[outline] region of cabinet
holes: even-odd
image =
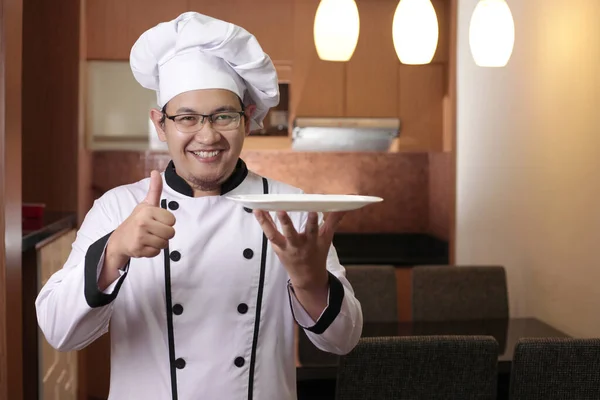
[[[44,338],[41,338],[40,366],[41,374],[41,391],[43,400],[73,400],[77,399],[78,379],[77,351],[64,352],[58,351],[51,347]],[[38,290],[46,283],[50,276],[62,268],[68,257],[71,250],[71,246],[76,237],[76,231],[71,229],[58,234],[39,247],[38,252],[40,271],[40,284]]]
[[[423,151],[441,151],[443,147],[443,129],[444,115],[443,101],[445,90],[445,67],[441,64],[432,64],[421,66],[413,66],[401,65],[399,69],[398,86],[399,99],[398,104],[398,114],[401,119],[401,131],[399,139],[399,145],[402,150]]]
[[[132,46],[143,32],[161,22],[169,20],[188,10],[188,0],[87,0],[86,9],[87,59],[98,60],[129,60],[129,56]]]
[[[346,65],[346,105],[345,116],[352,117],[398,117],[398,70],[400,63],[395,53],[391,32],[393,17],[397,2],[388,0],[358,0],[357,5],[360,17],[360,34],[356,49],[352,58]]]
[[[290,105],[292,117],[339,117],[344,116],[345,90],[345,63],[327,62],[319,59],[314,45],[313,34],[314,17],[320,0],[297,0],[294,2],[293,39],[294,55],[292,71],[292,82],[290,91],[291,101]]]
[[[399,0],[356,0],[360,17],[360,37],[354,54],[350,62],[327,62],[319,59],[314,45],[313,32],[314,19],[320,0],[196,0],[87,0],[87,60],[128,60],[131,47],[141,33],[160,22],[169,20],[186,11],[195,11],[237,24],[254,34],[275,63],[281,82],[289,83],[289,113],[290,121],[298,117],[399,117],[402,125],[398,149],[410,151],[441,151],[445,116],[444,99],[447,95],[448,69],[450,38],[450,3],[446,0],[431,0],[438,18],[439,28],[438,48],[431,64],[422,66],[407,66],[400,63],[395,52],[392,37],[393,17]]]
[[[293,53],[292,39],[293,31],[292,24],[293,0],[262,0],[258,1],[240,0],[189,0],[189,11],[194,11],[238,25],[255,35],[264,51],[268,54],[275,63],[292,61]]]
[[[128,60],[131,48],[142,33],[158,23],[168,21],[187,11],[195,11],[234,23],[246,29],[255,35],[264,49],[274,61],[289,61],[292,57],[292,10],[293,0],[262,0],[259,8],[256,3],[245,0],[131,0],[87,0],[86,8],[87,58],[94,60]]]

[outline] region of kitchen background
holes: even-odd
[[[415,66],[402,65],[395,54],[390,31],[397,0],[356,0],[361,20],[360,38],[351,61],[340,63],[318,60],[311,31],[319,0],[169,0],[60,0],[1,0],[6,44],[3,122],[7,128],[0,181],[4,191],[7,254],[15,267],[21,250],[11,233],[20,236],[21,225],[14,213],[23,203],[45,203],[47,214],[66,213],[81,222],[94,199],[113,186],[146,177],[151,169],[164,167],[169,157],[151,138],[146,116],[154,95],[136,86],[126,64],[131,45],[146,28],[191,9],[239,23],[254,32],[277,66],[285,98],[273,117],[278,126],[287,113],[288,136],[276,129],[248,138],[242,156],[256,172],[300,186],[308,192],[358,193],[382,196],[386,201],[349,215],[340,231],[358,241],[381,233],[403,239],[420,233],[447,245],[448,262],[458,265],[502,265],[506,267],[511,316],[535,316],[576,337],[600,334],[597,257],[599,186],[595,177],[600,166],[597,155],[600,48],[600,4],[596,1],[529,0],[508,2],[514,17],[516,38],[513,56],[505,68],[481,68],[475,65],[469,46],[469,22],[478,0],[433,0],[440,28],[436,55],[430,64]],[[298,117],[393,117],[402,122],[398,138],[386,152],[297,152],[292,149],[289,129]],[[40,261],[23,253],[23,266],[6,273],[7,295],[19,296],[21,268],[24,287],[23,304],[0,297],[0,310],[6,310],[6,326],[11,326],[6,359],[13,371],[39,357],[36,350],[19,344],[28,342],[27,332],[37,332],[31,297],[46,275],[60,267],[73,236],[66,236]],[[108,335],[75,356],[64,360],[51,351],[44,359],[71,366],[81,394],[102,399],[108,389]],[[407,318],[410,268],[398,268],[400,317]],[[14,380],[6,380],[27,390],[34,383]],[[36,276],[37,263],[43,264],[43,277]],[[14,137],[18,126],[22,128],[20,141]],[[22,317],[24,335],[17,334]]]
[[[190,9],[236,23],[253,32],[278,69],[282,97],[280,105],[267,116],[265,131],[248,136],[241,156],[254,172],[295,185],[310,193],[354,193],[384,197],[384,202],[350,213],[338,231],[346,235],[348,247],[370,250],[373,235],[384,235],[400,255],[388,261],[398,263],[399,311],[402,318],[409,319],[410,263],[447,262],[451,256],[454,184],[455,69],[452,62],[455,1],[433,0],[439,26],[439,39],[435,56],[430,64],[412,66],[399,63],[390,32],[397,0],[357,0],[361,31],[353,57],[347,62],[327,62],[318,58],[313,37],[313,24],[319,0],[261,0],[257,1],[161,0],[67,0],[51,4],[42,0],[23,2],[23,117],[22,154],[23,203],[45,203],[45,213],[74,213],[80,223],[94,200],[111,188],[147,177],[152,169],[162,169],[170,159],[161,143],[157,142],[148,118],[149,108],[155,106],[155,93],[140,87],[131,74],[128,61],[131,46],[143,31]],[[388,149],[374,152],[358,148],[347,151],[295,151],[292,146],[292,129],[296,120],[303,117],[340,118],[397,118],[401,128]],[[79,392],[103,399],[108,393],[109,339],[106,335],[77,355],[77,369],[70,372],[78,382]],[[35,355],[31,353],[25,365],[35,365]],[[49,275],[58,262],[43,272]],[[33,313],[25,317],[33,324]],[[75,365],[72,357],[65,365]]]

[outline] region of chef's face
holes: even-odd
[[[244,110],[238,96],[231,91],[220,89],[206,89],[190,91],[180,94],[169,101],[163,111],[151,110],[151,116],[161,141],[166,142],[178,175],[187,181],[194,190],[195,196],[219,194],[221,185],[233,172],[241,151],[245,137],[249,132],[249,119],[256,106],[249,106]],[[193,114],[214,115],[211,122],[211,118],[198,116]],[[244,111],[244,115],[236,114]]]

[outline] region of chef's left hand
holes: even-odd
[[[282,232],[279,232],[273,220],[268,212],[255,209],[254,214],[269,241],[271,242],[276,253],[289,274],[291,283],[294,288],[308,291],[317,290],[327,286],[328,278],[326,267],[327,256],[332,242],[335,231],[346,212],[329,213],[326,217],[323,224],[319,226],[317,213],[313,212],[309,213],[305,231],[301,233],[297,232],[287,212],[277,212],[277,216],[281,224]]]

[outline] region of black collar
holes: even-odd
[[[181,177],[177,173],[173,162],[171,159],[165,171],[165,179],[167,184],[174,190],[186,196],[193,197],[194,193],[192,187]],[[237,162],[235,169],[229,178],[221,185],[221,196],[231,191],[240,185],[248,175],[248,170],[244,161],[240,158]]]

